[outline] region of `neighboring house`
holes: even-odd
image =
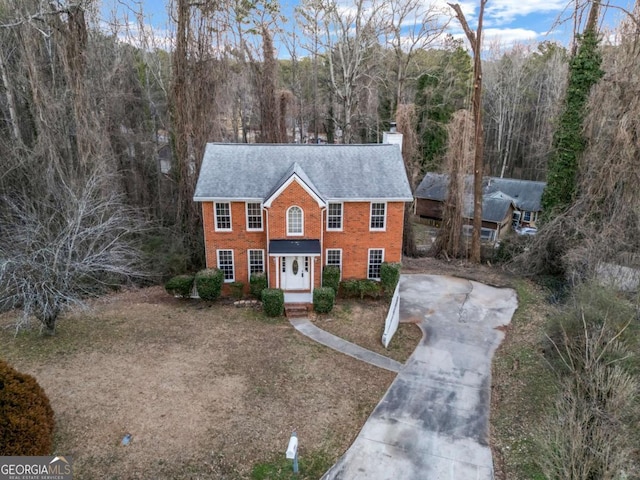
[[[401,262],[402,240],[405,202],[413,201],[399,146],[384,144],[359,145],[239,144],[212,144],[207,145],[193,201],[202,203],[203,220],[207,267],[216,267],[224,271],[226,282],[243,282],[247,287],[251,273],[266,271],[270,287],[284,289],[286,302],[311,302],[313,288],[320,286],[323,267],[329,264],[339,266],[342,279],[360,278],[379,279],[381,262]]]
[[[483,213],[481,239],[488,242],[495,242],[513,227],[527,226],[534,227],[541,211],[541,202],[542,194],[546,184],[542,182],[491,177],[484,177],[483,182]],[[448,191],[449,178],[448,174],[428,173],[416,190],[415,214],[438,225],[442,218],[442,214]],[[465,220],[464,233],[470,236],[473,222],[473,177],[468,175],[465,179],[465,197],[463,215]]]

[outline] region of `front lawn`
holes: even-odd
[[[55,338],[41,337],[36,330],[14,336],[12,314],[0,315],[0,353],[19,370],[34,375],[49,396],[56,415],[55,453],[74,456],[76,479],[93,478],[136,479],[160,478],[191,479],[201,478],[232,479],[246,478],[283,456],[291,432],[296,429],[300,442],[301,465],[314,463],[313,474],[300,478],[317,478],[318,472],[327,468],[348,448],[366,419],[394,378],[394,374],[325,348],[298,334],[285,319],[267,320],[262,313],[226,304],[174,299],[158,287],[110,295],[93,302],[89,310],[69,314],[60,320]],[[121,446],[121,440],[126,433],[133,435],[129,446]],[[386,304],[382,302],[367,307],[383,309],[386,316]],[[317,466],[319,458],[327,465]]]

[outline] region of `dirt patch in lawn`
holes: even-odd
[[[34,375],[48,394],[57,417],[55,453],[74,455],[76,478],[146,479],[151,478],[249,478],[252,465],[284,454],[291,430],[298,430],[301,457],[320,452],[333,462],[349,447],[362,425],[393,379],[394,374],[329,350],[300,335],[283,319],[268,322],[260,312],[226,305],[173,299],[158,287],[112,295],[93,302],[89,310],[66,315],[60,320],[55,338],[44,338],[35,331],[13,336],[11,314],[0,315],[1,354],[19,370]],[[129,446],[121,446],[121,440],[127,432],[133,436]]]

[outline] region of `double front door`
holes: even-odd
[[[286,256],[281,258],[281,288],[284,290],[310,290],[310,280],[311,276],[309,266],[310,268],[310,257],[306,256]]]

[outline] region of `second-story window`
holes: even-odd
[[[327,218],[327,230],[342,230],[343,216],[343,205],[340,203],[329,203],[328,207]]]
[[[297,206],[293,206],[288,209],[287,214],[287,235],[296,236],[302,236],[304,231],[303,228],[303,212],[301,208]]]
[[[254,203],[246,202],[247,226],[247,230],[252,230],[259,231],[263,230],[262,217],[262,209],[260,203]]]
[[[215,229],[218,231],[231,231],[231,216],[230,203],[226,202],[215,202]]]
[[[370,221],[370,230],[385,230],[386,226],[386,203],[375,203],[371,202]]]

